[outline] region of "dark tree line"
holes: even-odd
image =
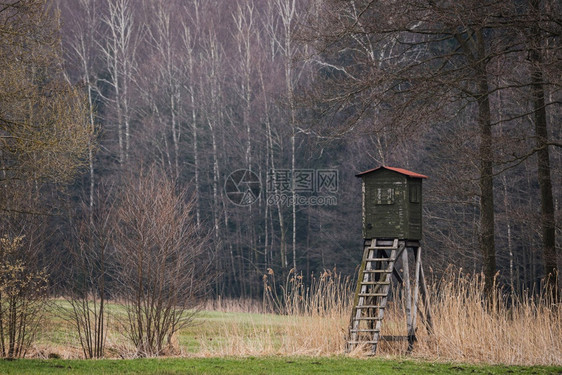
[[[560,243],[561,154],[560,149],[560,8],[555,1],[503,2],[284,0],[204,1],[62,0],[50,2],[52,14],[60,12],[60,39],[54,40],[64,57],[58,83],[79,101],[80,133],[79,143],[78,166],[82,173],[62,190],[52,184],[36,184],[42,176],[29,174],[28,190],[3,187],[3,202],[36,203],[25,211],[39,212],[49,205],[50,220],[23,219],[12,211],[3,215],[3,228],[19,227],[16,220],[41,224],[36,237],[42,265],[54,254],[74,254],[93,245],[85,240],[109,212],[115,215],[120,198],[146,171],[155,169],[189,201],[194,223],[208,236],[209,244],[200,255],[211,265],[212,295],[260,297],[263,277],[270,267],[277,275],[287,275],[292,269],[306,276],[334,268],[352,276],[361,259],[360,184],[353,174],[382,164],[407,168],[430,176],[424,188],[424,237],[425,261],[439,276],[450,263],[477,273],[483,271],[490,282],[500,270],[500,280],[520,292],[556,270]],[[257,201],[247,205],[235,205],[225,189],[229,174],[241,169],[253,172],[262,184]],[[291,183],[283,185],[283,178],[293,175],[305,183],[310,171],[338,171],[336,191],[319,190],[318,179],[311,192]],[[3,165],[17,165],[8,148],[1,148]],[[335,196],[338,204],[311,204],[311,199]],[[54,263],[52,278],[63,284],[62,265]],[[140,347],[150,339],[137,335]],[[110,283],[112,270],[104,270]],[[309,200],[298,205],[299,196]]]
[[[554,192],[561,193],[552,182],[553,175],[550,161],[551,145],[560,145],[555,134],[549,135],[549,123],[557,129],[560,104],[560,11],[558,3],[534,1],[527,2],[421,1],[393,3],[382,1],[326,1],[312,17],[318,20],[307,32],[307,37],[318,44],[318,63],[329,78],[319,81],[319,99],[329,104],[328,114],[345,125],[339,132],[356,127],[394,137],[438,139],[437,149],[429,149],[428,158],[441,186],[451,177],[452,191],[440,186],[428,194],[430,202],[444,198],[447,204],[465,183],[463,213],[475,217],[471,228],[477,234],[483,272],[486,277],[486,289],[491,291],[497,270],[498,235],[497,204],[497,180],[502,178],[504,185],[504,209],[508,210],[509,200],[506,177],[522,176],[521,166],[531,159],[536,159],[532,174],[527,176],[539,184],[539,201],[533,201],[529,212],[540,212],[541,244],[545,273],[552,287],[556,288],[557,265]],[[447,229],[437,226],[432,236],[444,230],[445,239],[461,252],[468,250],[461,239],[451,238]],[[507,216],[510,277],[513,283],[513,245],[518,246],[511,237],[511,218]],[[441,150],[453,146],[450,162],[436,159]],[[455,221],[450,205],[445,216],[435,218]],[[449,134],[440,137],[434,133],[440,127]],[[450,133],[460,122],[463,126],[456,135]],[[430,215],[437,211],[429,204]],[[351,116],[343,111],[354,108]],[[328,91],[326,83],[337,89]],[[448,171],[452,176],[438,176]]]
[[[261,277],[269,267],[282,274],[294,269],[307,274],[337,267],[351,275],[359,259],[359,252],[353,251],[361,241],[359,220],[348,226],[349,234],[339,230],[359,206],[358,187],[353,178],[357,161],[340,151],[348,146],[347,142],[320,142],[304,125],[308,110],[297,103],[297,93],[313,72],[307,64],[296,59],[305,48],[296,38],[297,24],[307,10],[306,4],[295,0],[222,2],[193,1],[145,2],[84,0],[80,1],[60,1],[63,42],[67,60],[66,67],[70,81],[83,84],[91,111],[90,123],[98,136],[98,147],[89,160],[89,171],[73,189],[94,207],[97,186],[109,182],[120,185],[124,174],[154,163],[194,197],[195,220],[211,233],[212,244],[206,252],[214,264],[215,294],[258,297],[261,293]],[[271,180],[273,174],[281,176],[316,169],[338,171],[337,205],[299,205],[295,198],[302,193],[286,187],[282,188],[283,199],[270,199],[276,192]],[[225,183],[229,175],[239,169],[253,171],[261,183],[260,199],[250,205],[236,205],[228,198]],[[307,198],[325,193],[305,192]]]

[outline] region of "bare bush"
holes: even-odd
[[[107,315],[106,304],[109,294],[108,282],[111,277],[110,273],[111,253],[111,237],[113,232],[111,195],[107,194],[104,199],[97,197],[95,206],[91,207],[84,203],[81,211],[84,215],[76,220],[70,241],[69,252],[70,257],[68,275],[70,275],[69,284],[65,291],[65,299],[70,305],[70,309],[63,305],[58,310],[60,316],[71,324],[76,332],[85,358],[99,358],[104,356],[107,331]]]
[[[118,289],[115,295],[124,301],[127,318],[123,325],[127,337],[134,343],[138,356],[151,356],[164,354],[174,350],[172,340],[174,333],[191,322],[199,303],[198,297],[205,291],[209,279],[206,275],[207,266],[203,260],[202,255],[206,242],[200,235],[191,214],[193,203],[187,199],[185,192],[178,192],[172,180],[152,167],[149,171],[127,181],[128,188],[121,194],[119,206],[116,210],[115,256],[118,267],[117,275]]]
[[[0,238],[0,354],[4,357],[11,358],[24,357],[34,338],[44,312],[47,292],[47,274],[42,270],[36,271],[27,266],[22,256],[23,236],[12,238],[5,236]]]

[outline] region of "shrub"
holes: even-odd
[[[10,238],[5,236],[0,238],[0,354],[5,358],[23,357],[33,340],[43,316],[47,293],[47,274],[44,270],[35,271],[27,267],[21,253],[23,237]]]
[[[151,356],[169,353],[174,350],[173,335],[191,321],[199,303],[198,296],[207,289],[209,279],[207,270],[210,263],[202,257],[205,244],[205,237],[201,237],[191,214],[192,202],[186,198],[186,194],[177,192],[173,181],[153,168],[146,173],[128,182],[126,191],[121,195],[120,204],[116,211],[115,246],[115,258],[118,265],[117,277],[118,290],[116,294],[125,304],[127,319],[122,325],[128,338],[134,343],[138,356]]]

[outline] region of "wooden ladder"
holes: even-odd
[[[389,240],[371,239],[373,240],[365,240],[363,257],[358,277],[358,281],[350,323],[347,345],[347,350],[350,351],[358,345],[363,344],[372,344],[372,355],[376,352],[377,347],[380,337],[381,327],[388,298],[393,273],[397,274],[394,268],[396,260],[405,248],[405,242],[397,239]]]

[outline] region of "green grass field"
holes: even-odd
[[[179,331],[176,335],[177,343],[179,349],[183,355],[200,355],[203,347],[208,351],[219,353],[223,347],[230,345],[232,337],[225,336],[225,331],[229,334],[234,333],[238,338],[242,337],[248,340],[252,340],[267,336],[267,340],[278,341],[286,327],[311,318],[301,317],[292,317],[270,314],[212,311],[201,311],[195,315],[193,322]],[[53,308],[47,315],[46,322],[38,333],[34,346],[41,349],[43,357],[51,354],[64,358],[75,358],[82,355],[76,333],[69,322],[59,317]],[[109,303],[106,308],[110,311],[110,326],[106,348],[106,355],[110,357],[122,357],[126,351],[134,349],[127,347],[127,339],[120,333],[116,332],[115,316],[124,313],[121,307]],[[65,301],[56,301],[57,308],[69,309]]]
[[[81,360],[82,354],[76,335],[69,323],[52,311],[48,313],[35,343],[28,354],[29,359],[0,360],[0,374],[332,374],[527,374],[531,375],[548,374],[562,375],[562,366],[516,366],[494,365],[489,363],[542,364],[560,364],[557,345],[549,345],[550,353],[542,351],[527,361],[518,356],[513,360],[503,360],[501,356],[491,357],[490,352],[478,347],[480,354],[472,357],[469,345],[481,343],[481,337],[477,340],[465,340],[456,357],[449,357],[423,349],[423,339],[417,344],[412,356],[404,357],[403,351],[381,350],[380,357],[364,356],[360,353],[344,354],[346,316],[320,317],[252,313],[232,311],[201,311],[195,318],[191,325],[180,330],[175,336],[175,350],[160,358],[134,359],[135,351],[115,322],[115,318],[124,312],[115,304],[108,304],[111,311],[105,360]],[[436,346],[441,350],[450,348],[451,343],[445,334]],[[547,321],[548,331],[555,332],[558,321]],[[65,302],[59,300],[54,303],[63,310],[67,307]],[[510,349],[498,342],[497,350],[506,351]],[[386,327],[392,327],[394,321],[388,320]],[[524,348],[510,353],[526,353]]]
[[[7,374],[318,374],[378,374],[382,375],[393,374],[483,374],[489,375],[502,374],[527,374],[531,375],[548,374],[562,374],[562,367],[547,367],[493,366],[424,362],[398,359],[394,360],[374,358],[362,359],[337,356],[316,358],[306,357],[258,357],[236,358],[182,358],[115,360],[37,360],[29,359],[8,361],[4,360],[0,361],[0,374]]]

